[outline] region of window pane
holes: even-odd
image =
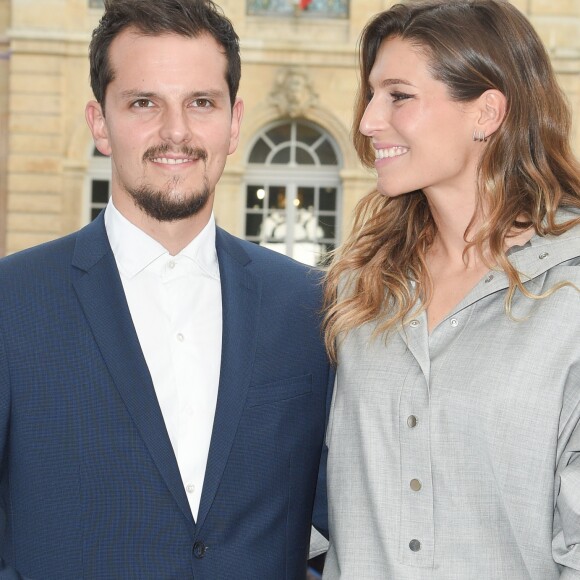
[[[277,145],[285,142],[291,140],[291,125],[286,123],[286,124],[279,125],[271,129],[267,132],[267,136]]]
[[[296,163],[300,165],[315,165],[315,161],[311,154],[307,151],[297,146],[296,151]]]
[[[270,242],[280,244],[273,249],[285,253],[286,225],[286,190],[284,186],[272,186],[269,188],[268,207],[272,210],[268,214],[262,225],[262,229],[260,235],[262,242]]]
[[[270,147],[263,139],[259,139],[252,149],[249,159],[249,163],[265,163],[267,156],[270,152]]]
[[[260,235],[261,231],[263,217],[262,214],[247,214],[246,219],[246,229],[245,233],[246,237],[250,237],[258,239]]]
[[[260,233],[260,237],[263,242],[268,242],[285,243],[287,231],[286,220],[286,212],[283,210],[277,210],[269,213],[262,225],[262,228]]]
[[[272,164],[290,164],[290,147],[285,147],[276,153],[272,159]]]
[[[310,146],[316,142],[320,137],[321,135],[319,131],[310,126],[299,124],[297,126],[297,140]]]
[[[99,214],[102,210],[104,208],[92,208],[91,211],[91,220],[94,220]]]
[[[324,211],[336,211],[336,188],[328,187],[324,187],[320,189],[319,196],[319,210]]]
[[[335,153],[333,148],[329,142],[326,140],[316,149],[316,153],[318,154],[321,165],[338,165],[338,161]]]
[[[92,180],[92,188],[91,199],[93,204],[107,204],[109,196],[109,181],[105,180]]]
[[[270,186],[269,191],[268,207],[273,208],[284,209],[286,206],[286,190],[284,186]]]
[[[289,16],[293,15],[304,16],[318,16],[330,18],[344,18],[348,17],[348,0],[312,0],[301,10],[301,4],[294,0],[247,0],[247,14],[252,15]]]
[[[319,216],[319,224],[323,231],[323,238],[335,240],[336,230],[335,226],[336,222],[336,218],[333,216],[322,215],[324,216]]]
[[[294,9],[292,0],[247,0],[247,13],[251,15],[280,14],[285,14],[290,15],[294,13]]]
[[[264,186],[249,185],[247,188],[247,195],[246,208],[257,209],[263,208],[264,204],[265,192]]]
[[[294,233],[295,240],[298,242],[303,241],[315,242],[324,237],[324,232],[317,219],[312,208],[299,208],[296,213],[297,218]]]
[[[305,208],[314,208],[315,204],[315,189],[311,187],[299,187],[297,194],[297,201],[299,202],[296,207]]]
[[[311,0],[305,12],[308,14],[313,14],[322,15],[326,17],[335,17],[344,18],[348,17],[349,0]]]

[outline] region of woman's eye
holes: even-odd
[[[393,102],[396,102],[412,98],[412,95],[400,92],[392,92],[391,95]]]

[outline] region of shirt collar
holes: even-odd
[[[216,226],[213,211],[208,222],[201,232],[184,248],[176,256],[171,257],[166,249],[158,242],[123,216],[114,205],[111,198],[106,208],[104,217],[107,234],[116,261],[121,273],[128,278],[132,278],[163,256],[168,260],[183,257],[190,259],[198,265],[206,274],[215,279],[220,280],[219,267],[215,245],[216,233]]]
[[[543,273],[557,265],[580,256],[580,224],[557,236],[553,235],[543,236],[536,234],[530,239],[528,243],[509,254],[509,259],[517,270],[526,278],[533,278]],[[556,213],[555,219],[556,223],[563,223],[579,217],[579,210],[560,208]]]

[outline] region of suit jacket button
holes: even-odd
[[[207,547],[203,541],[202,541],[197,540],[194,544],[193,549],[193,553],[196,559],[201,559],[204,557],[207,550]]]

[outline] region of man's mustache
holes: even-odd
[[[162,156],[169,152],[187,157],[192,159],[205,161],[207,158],[207,151],[200,147],[181,146],[177,151],[166,144],[164,145],[156,146],[148,148],[143,155],[143,162],[150,161]]]

